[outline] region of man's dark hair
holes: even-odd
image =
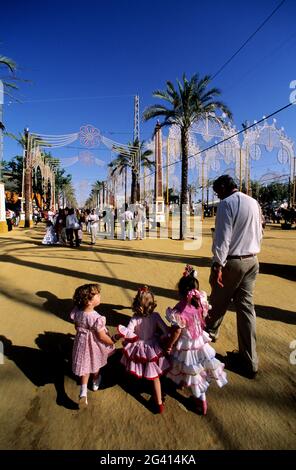
[[[213,190],[215,191],[220,188],[223,187],[228,191],[232,191],[233,189],[237,189],[237,185],[234,180],[230,175],[222,175],[214,181],[213,186]]]

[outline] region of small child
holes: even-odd
[[[199,414],[206,415],[207,410],[206,391],[212,379],[216,380],[217,384],[221,387],[227,383],[226,375],[223,369],[225,365],[215,358],[215,350],[208,344],[211,340],[208,334],[204,330],[206,316],[210,307],[207,301],[207,296],[205,292],[199,290],[199,284],[196,271],[191,266],[187,265],[178,285],[180,301],[173,309],[168,308],[166,314],[166,318],[172,325],[172,332],[166,348],[166,352],[171,355],[172,363],[172,367],[167,376],[179,385],[183,385],[190,388],[196,405],[196,410]]]
[[[57,243],[57,236],[52,222],[51,221],[47,221],[46,225],[47,227],[47,229],[44,237],[42,241],[42,244],[47,245],[53,245]]]
[[[93,374],[92,391],[98,391],[101,377],[99,375],[100,368],[104,366],[107,362],[108,357],[114,352],[114,345],[116,338],[110,337],[106,325],[106,318],[97,313],[94,309],[100,304],[101,298],[100,294],[101,289],[99,284],[86,284],[76,288],[73,298],[75,307],[70,314],[71,319],[74,320],[76,331],[76,336],[74,341],[72,357],[72,367],[73,373],[81,378],[81,387],[79,397],[79,404],[81,408],[88,404],[87,397],[87,386],[90,374]]]
[[[168,328],[158,313],[154,312],[156,305],[152,291],[146,286],[142,286],[138,291],[133,301],[132,308],[134,314],[127,327],[127,328],[119,324],[118,331],[125,339],[123,343],[123,355],[121,362],[129,373],[134,375],[139,378],[145,378],[153,381],[154,397],[157,408],[157,412],[162,413],[164,409],[164,405],[162,399],[160,377],[170,366],[159,343],[157,333],[161,333],[167,337]]]

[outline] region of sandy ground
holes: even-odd
[[[194,250],[184,249],[183,242],[172,240],[146,240],[140,241],[98,240],[96,247],[90,247],[87,235],[80,249],[41,246],[44,226],[28,230],[17,229],[0,237],[1,340],[4,345],[4,363],[0,367],[0,449],[142,449],[180,450],[215,449],[296,449],[296,365],[290,363],[290,342],[296,340],[295,285],[295,247],[296,231],[283,231],[277,226],[267,227],[260,256],[261,271],[257,281],[255,298],[257,311],[258,349],[260,361],[260,373],[254,381],[228,371],[229,384],[220,390],[214,383],[207,393],[209,408],[207,417],[197,416],[190,408],[189,401],[184,394],[177,396],[166,386],[166,408],[163,415],[152,414],[150,407],[150,384],[140,383],[130,387],[117,364],[120,350],[103,372],[103,388],[95,393],[89,391],[89,407],[84,410],[77,410],[78,386],[70,371],[69,360],[75,329],[67,320],[74,288],[84,283],[99,282],[102,286],[102,311],[111,330],[119,323],[126,324],[129,318],[131,300],[139,284],[148,284],[155,292],[159,311],[163,316],[167,306],[174,304],[176,296],[175,287],[186,262],[198,267],[201,288],[209,292],[208,280],[211,250],[211,220],[206,220],[203,226],[202,247]],[[215,345],[218,354],[224,355],[237,347],[235,313],[229,311],[224,320],[219,341]]]

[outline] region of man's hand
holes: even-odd
[[[221,266],[217,264],[213,264],[211,268],[210,279],[209,277],[209,282],[212,288],[217,284],[221,287],[223,288],[224,286],[222,278],[222,266]]]

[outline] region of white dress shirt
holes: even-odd
[[[215,231],[212,249],[213,255],[213,262],[217,262],[220,265],[225,266],[227,258],[227,256],[241,256],[260,253],[260,244],[262,237],[262,231],[261,210],[257,201],[241,192],[237,191],[221,201],[218,206],[216,218]]]
[[[88,217],[88,222],[90,222],[92,228],[93,227],[98,227],[98,224],[99,218],[97,214],[90,214]]]
[[[66,229],[76,229],[78,226],[79,225],[78,220],[75,214],[68,214],[66,218]]]

